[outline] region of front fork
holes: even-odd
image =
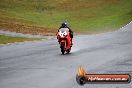
[[[60,47],[64,46],[66,49],[66,42],[60,42]]]

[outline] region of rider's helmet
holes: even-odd
[[[64,21],[61,25],[63,26],[61,27],[65,27],[63,28],[67,27],[67,23],[65,22]]]

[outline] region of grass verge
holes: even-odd
[[[132,0],[0,0],[0,29],[19,32],[23,33],[38,34],[42,34],[55,33],[60,25],[60,23],[64,21],[68,21],[69,25],[74,32],[83,33],[95,33],[108,31],[112,31],[119,28],[128,23],[132,20],[132,10],[131,6],[132,4]]]

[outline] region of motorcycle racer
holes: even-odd
[[[58,31],[58,33],[60,29],[63,28],[68,28],[69,30],[71,41],[71,47],[73,45],[72,41],[73,37],[73,32],[68,26],[66,22],[63,22],[60,27]],[[58,40],[58,42],[59,42],[59,41]]]

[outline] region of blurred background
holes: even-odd
[[[117,29],[128,23],[132,20],[132,0],[0,0],[0,30],[5,30],[31,34],[38,34],[45,35],[46,33],[53,34],[56,32],[60,25],[62,21],[67,21],[72,30],[77,33],[83,33],[90,34],[104,32],[112,31]]]

